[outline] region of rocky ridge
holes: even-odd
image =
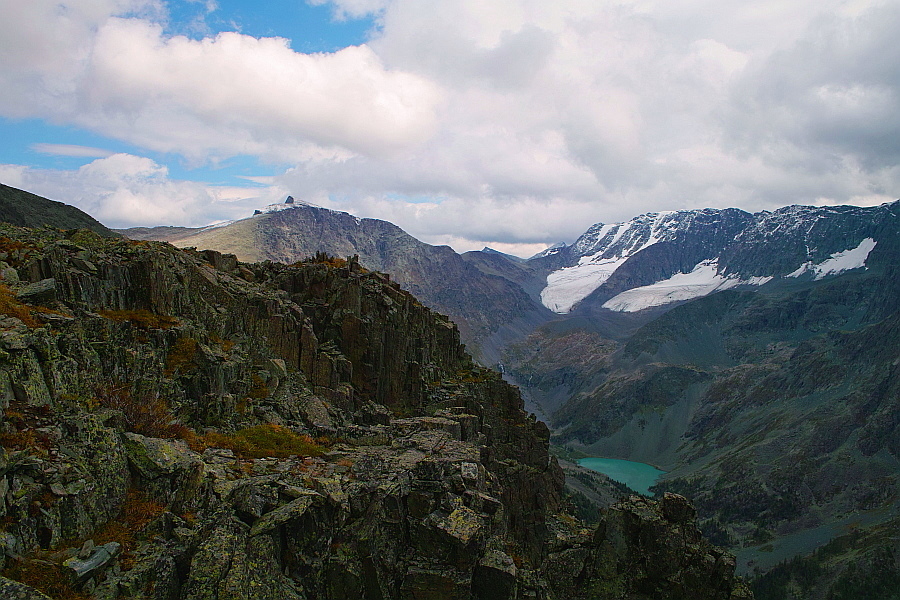
[[[674,493],[656,501],[632,497],[604,510],[596,527],[587,527],[564,511],[561,469],[547,453],[549,430],[523,411],[520,394],[495,373],[476,366],[463,350],[456,327],[379,273],[367,271],[354,261],[328,258],[289,266],[273,263],[244,264],[219,252],[182,251],[163,243],[107,240],[86,231],[29,230],[0,225],[0,440],[0,537],[5,567],[0,589],[12,598],[42,598],[35,585],[54,597],[194,599],[319,598],[742,598],[749,594],[733,575],[734,559],[701,538],[692,506]]]
[[[831,273],[862,267],[868,254],[878,243],[895,237],[900,214],[900,201],[873,207],[836,206],[832,207],[791,206],[753,214],[737,209],[707,209],[650,213],[636,217],[625,223],[592,225],[573,245],[560,247],[528,260],[527,266],[547,277],[547,284],[541,293],[542,303],[557,312],[591,314],[601,309],[623,310],[627,302],[609,302],[626,293],[634,295],[650,286],[662,286],[672,294],[672,288],[699,283],[678,280],[691,273],[708,286],[696,288],[690,293],[657,300],[656,306],[699,297],[716,290],[742,285],[759,286],[778,279],[805,276],[817,266],[832,262]],[[860,256],[841,261],[840,257],[858,248]],[[635,308],[625,310],[644,308],[639,302]]]
[[[358,218],[349,214],[295,201],[288,204],[274,205],[249,218],[217,226],[190,230],[166,227],[120,230],[133,239],[164,240],[185,248],[189,246],[234,254],[242,261],[272,260],[289,264],[322,252],[336,256],[357,255],[362,266],[368,269],[389,273],[392,279],[427,305],[449,316],[460,328],[464,340],[473,354],[480,358],[483,342],[516,323],[539,323],[551,314],[516,284],[497,274],[484,272],[468,263],[448,246],[433,246],[417,240],[392,223],[376,219]]]

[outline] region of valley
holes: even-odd
[[[429,287],[423,273],[375,256],[368,245],[345,233],[338,236],[348,246],[324,245],[331,251],[359,254],[362,264],[397,272],[396,279],[462,324],[464,337],[482,363],[501,369],[506,379],[521,387],[528,406],[552,427],[554,443],[589,455],[658,465],[667,472],[653,490],[683,493],[697,502],[702,526],[711,539],[747,557],[741,565],[744,573],[764,572],[782,560],[808,554],[840,534],[852,514],[864,514],[863,528],[889,522],[900,501],[900,425],[897,421],[900,336],[897,326],[900,292],[900,202],[871,208],[794,206],[755,215],[734,209],[653,213],[622,224],[596,224],[570,246],[560,245],[528,260],[516,260],[495,252],[467,252],[461,257],[473,269],[458,271],[460,286],[478,289],[483,277],[519,301],[514,305],[498,296],[483,295],[467,305],[447,303],[447,288]],[[299,212],[278,210],[279,224]],[[292,238],[315,239],[302,228]],[[298,257],[298,250],[277,257]],[[203,242],[203,236],[179,241]],[[269,227],[258,214],[258,227]]]

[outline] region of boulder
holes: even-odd
[[[18,299],[24,303],[33,304],[43,304],[53,301],[57,299],[57,282],[55,278],[48,278],[37,282],[26,285],[18,290],[16,294]]]
[[[121,549],[121,545],[116,542],[110,542],[93,548],[90,554],[86,559],[82,559],[77,556],[68,559],[63,562],[63,566],[71,571],[75,581],[83,582],[102,573],[119,553]]]

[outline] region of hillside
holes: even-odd
[[[0,183],[0,221],[22,227],[40,227],[46,225],[62,229],[88,229],[105,237],[113,237],[117,235],[92,217],[73,206],[41,197]]]
[[[670,493],[657,502],[633,497],[602,509],[597,526],[587,527],[565,511],[562,470],[548,454],[548,428],[523,411],[521,396],[496,373],[476,366],[462,348],[456,327],[379,273],[331,257],[299,264],[239,263],[233,255],[178,249],[163,243],[105,239],[85,231],[30,230],[0,225],[0,290],[0,469],[0,530],[5,548],[0,595],[26,600],[53,597],[200,599],[366,599],[661,598],[740,599],[752,596],[733,575],[735,559],[703,540],[694,525],[694,511],[684,498]]]

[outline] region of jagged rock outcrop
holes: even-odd
[[[599,527],[586,527],[567,513],[562,497],[563,473],[548,453],[549,430],[522,410],[520,394],[496,373],[477,367],[461,346],[455,325],[425,307],[384,276],[339,259],[289,266],[272,263],[245,264],[216,252],[180,251],[166,244],[103,239],[88,232],[0,228],[0,441],[0,534],[5,570],[0,585],[24,598],[41,597],[10,578],[54,595],[78,593],[91,598],[225,599],[678,598],[742,598],[746,589],[733,576],[733,560],[698,537],[691,509],[676,495],[656,502],[632,498],[605,511]]]

